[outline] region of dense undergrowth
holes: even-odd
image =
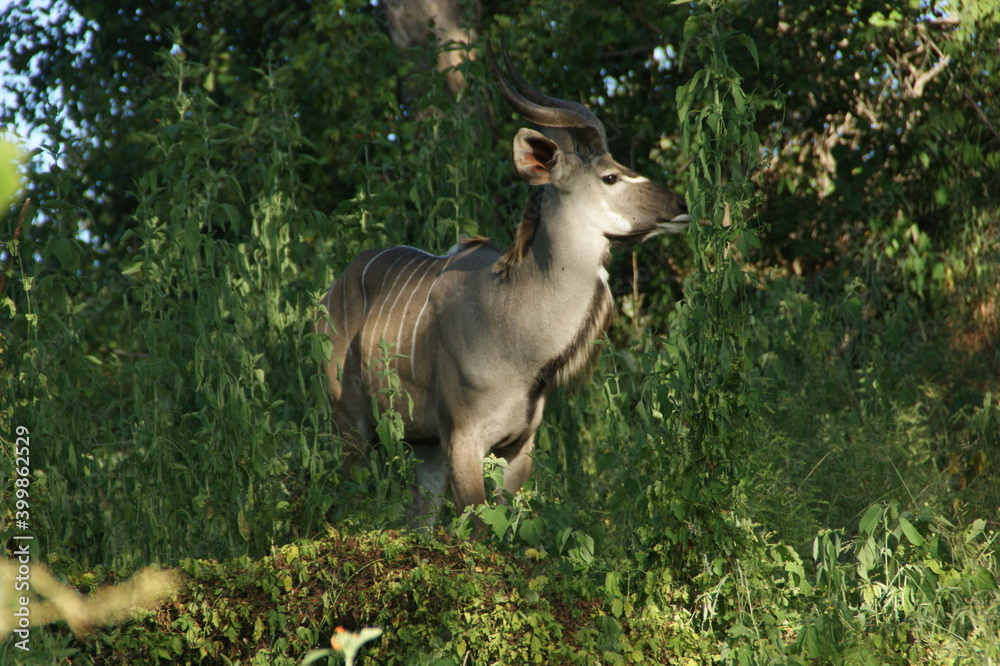
[[[326,346],[309,328],[322,291],[357,250],[403,242],[443,252],[465,233],[508,235],[524,191],[510,183],[503,161],[516,120],[500,114],[499,144],[486,151],[485,68],[471,63],[470,88],[456,99],[432,90],[422,102],[439,110],[385,130],[379,117],[353,119],[342,135],[368,137],[351,168],[360,186],[332,212],[310,209],[307,178],[319,154],[287,98],[298,80],[294,62],[261,73],[258,94],[220,122],[213,98],[197,85],[210,70],[182,57],[164,57],[162,74],[175,92],[153,99],[159,124],[135,135],[156,166],[137,175],[133,223],[114,250],[84,239],[89,210],[68,193],[73,176],[56,168],[32,176],[59,194],[26,209],[33,233],[14,239],[20,206],[0,229],[5,290],[0,293],[0,434],[4,478],[13,478],[12,434],[22,425],[31,435],[31,526],[40,559],[70,585],[87,594],[153,563],[181,570],[187,582],[162,608],[81,639],[60,625],[33,628],[31,658],[41,663],[296,663],[343,627],[379,626],[384,634],[363,649],[359,663],[977,663],[1000,662],[997,528],[1000,523],[1000,230],[995,202],[968,203],[931,236],[900,205],[845,225],[850,246],[809,272],[768,254],[772,222],[758,214],[764,196],[753,179],[767,165],[756,114],[772,100],[748,92],[734,63],[758,59],[757,46],[707,9],[689,19],[687,52],[699,72],[677,92],[680,141],[663,143],[649,161],[664,169],[677,154],[693,160],[680,183],[694,215],[714,222],[671,244],[658,239],[611,266],[633,280],[592,380],[553,398],[539,433],[535,478],[510,504],[478,509],[489,530],[475,539],[468,520],[448,507],[435,534],[402,533],[411,469],[391,413],[385,414],[380,452],[366,474],[344,481],[319,369]],[[4,487],[3,539],[17,533],[13,487]],[[24,658],[9,641],[0,646],[0,660]]]

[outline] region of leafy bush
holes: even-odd
[[[324,346],[309,330],[326,264],[316,253],[331,253],[332,244],[309,248],[298,240],[304,231],[326,225],[327,217],[294,206],[299,138],[279,99],[265,100],[268,121],[243,128],[207,123],[204,96],[181,89],[177,96],[164,104],[162,129],[144,137],[150,151],[162,155],[162,168],[139,177],[136,229],[140,249],[104,286],[81,277],[94,251],[77,238],[71,224],[63,226],[43,254],[49,258],[30,271],[23,248],[15,256],[26,264],[7,341],[4,381],[11,422],[25,424],[42,446],[35,447],[36,490],[45,502],[33,525],[47,553],[70,555],[77,565],[131,566],[152,560],[173,561],[185,556],[240,552],[261,555],[272,542],[317,529],[332,502],[324,486],[336,479],[324,386],[314,371]],[[273,146],[266,159],[235,161],[226,157],[261,146]],[[240,184],[248,170],[263,186],[247,193]],[[105,332],[99,345],[89,343],[95,323]],[[61,211],[45,208],[41,215],[54,219]]]
[[[128,626],[103,632],[87,643],[68,641],[65,650],[75,663],[196,663],[225,661],[249,664],[297,664],[311,647],[328,641],[337,626],[379,625],[384,634],[361,654],[385,663],[460,664],[471,655],[475,660],[511,663],[623,663],[637,659],[668,660],[675,654],[697,655],[703,644],[683,618],[676,617],[669,625],[654,625],[641,619],[633,620],[604,606],[597,592],[544,559],[532,561],[473,542],[424,541],[393,532],[348,534],[333,531],[325,537],[284,546],[261,560],[238,558],[218,563],[184,559],[179,567],[187,579],[183,592],[166,607]],[[83,585],[96,585],[106,573],[100,572]]]
[[[442,253],[463,235],[487,233],[503,244],[524,193],[503,164],[517,119],[491,108],[481,61],[465,63],[469,87],[453,99],[432,74],[407,72],[367,1],[318,4],[303,18],[288,4],[230,31],[216,28],[252,10],[228,2],[197,17],[162,8],[183,34],[154,36],[160,59],[134,83],[143,55],[103,68],[118,16],[110,17],[83,72],[115,71],[111,84],[70,89],[67,105],[85,136],[59,145],[56,165],[27,179],[34,203],[18,240],[19,204],[0,225],[0,434],[3,472],[14,470],[10,434],[23,425],[32,435],[32,531],[53,570],[84,591],[155,561],[184,570],[188,585],[158,613],[79,643],[66,632],[38,630],[35,657],[87,663],[184,662],[295,663],[344,627],[378,626],[385,633],[361,652],[360,663],[701,663],[908,663],[1000,660],[996,544],[1000,410],[997,341],[1000,324],[994,111],[975,101],[991,85],[998,23],[973,2],[960,11],[962,38],[861,2],[858,20],[764,3],[637,4],[628,11],[598,10],[584,3],[483,4],[490,29],[511,31],[522,69],[547,92],[588,102],[607,122],[615,155],[653,177],[670,171],[698,219],[685,243],[651,242],[611,264],[622,312],[593,381],[551,399],[537,441],[534,481],[505,504],[474,509],[489,530],[475,538],[467,515],[427,539],[392,531],[404,523],[411,472],[396,413],[381,414],[379,451],[367,471],[345,482],[319,367],[327,344],[310,330],[322,292],[359,249],[404,242]],[[950,56],[958,87],[929,77],[924,98],[894,92],[873,53],[892,53],[920,70],[905,42]],[[12,492],[3,488],[3,537],[15,533]],[[401,105],[395,91],[402,75],[426,93]],[[862,128],[855,112],[867,99],[878,122]],[[644,43],[664,44],[660,56],[635,49]],[[593,66],[594,42],[603,44],[601,67]],[[135,45],[129,30],[111,52]]]

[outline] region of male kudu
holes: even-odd
[[[418,483],[439,499],[448,479],[458,508],[485,502],[483,459],[490,452],[508,461],[504,488],[514,493],[529,477],[534,434],[540,422],[546,398],[555,386],[581,374],[598,355],[594,341],[607,329],[613,309],[606,268],[611,243],[637,243],[659,232],[683,233],[689,221],[684,199],[616,162],[609,154],[604,126],[585,105],[547,97],[523,81],[504,49],[506,79],[487,45],[487,59],[499,91],[515,110],[539,129],[519,129],[513,141],[513,163],[518,176],[537,188],[528,198],[513,245],[503,254],[484,240],[470,240],[443,257],[405,246],[361,252],[346,268],[327,293],[316,330],[328,333],[334,346],[327,370],[334,425],[345,439],[345,459],[349,470],[365,462],[375,430],[374,398],[380,411],[387,408],[379,342],[392,343],[392,358],[388,361],[412,401],[412,411],[401,409],[407,440],[415,450]],[[434,509],[417,489],[411,509],[417,518]]]

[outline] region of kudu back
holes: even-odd
[[[533,439],[552,388],[583,373],[598,354],[594,342],[608,327],[613,311],[606,266],[612,244],[640,242],[660,232],[682,233],[690,221],[683,198],[617,163],[609,154],[604,126],[586,106],[545,96],[521,79],[504,48],[505,77],[487,45],[487,60],[501,95],[536,129],[520,129],[513,140],[513,163],[518,176],[533,185],[512,246],[502,253],[482,239],[469,241],[442,257],[404,246],[362,252],[345,269],[325,296],[316,330],[329,334],[333,348],[327,371],[334,426],[344,439],[347,471],[366,463],[376,424],[373,401],[380,412],[388,408],[380,342],[391,344],[388,362],[412,402],[412,410],[396,405],[404,420],[406,441],[414,447],[417,481],[435,501],[415,489],[411,517],[430,522],[448,482],[458,508],[486,502],[482,461],[490,453],[507,460],[504,488],[515,493],[531,474]]]

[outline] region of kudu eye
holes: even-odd
[[[608,174],[602,177],[602,181],[607,185],[614,185],[619,180],[617,174]]]

